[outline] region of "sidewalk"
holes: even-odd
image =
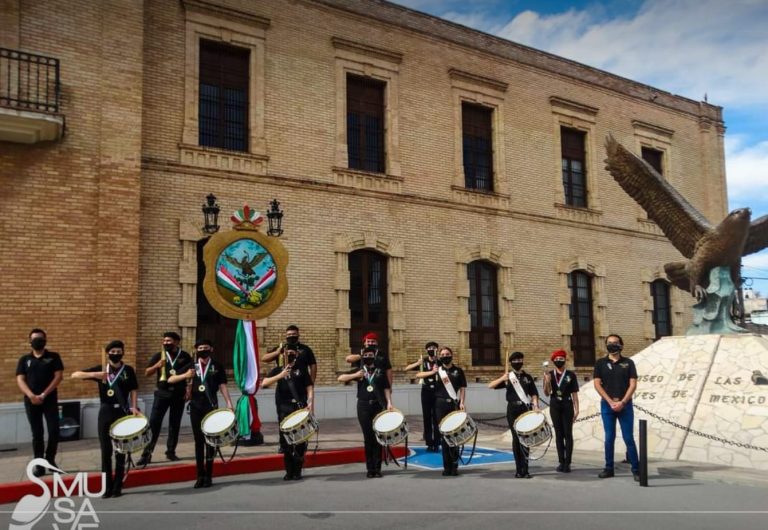
[[[652,487],[654,479],[673,476],[768,488],[768,473],[750,469],[677,461],[650,460],[648,466],[649,480]],[[100,467],[100,452],[98,439],[60,443],[57,465],[68,472],[86,471],[98,471]],[[319,450],[362,447],[363,440],[357,419],[345,419],[323,420],[319,431]],[[168,462],[165,457],[165,432],[161,434],[153,455],[153,461],[146,469],[165,468],[173,474],[173,466],[194,463],[194,445],[191,430],[182,430],[176,454],[182,459],[178,462]],[[26,466],[32,457],[30,444],[14,451],[0,452],[0,484],[26,481]],[[277,423],[265,423],[262,428],[265,444],[258,446],[239,447],[234,462],[239,458],[276,454],[278,446]],[[505,430],[480,423],[477,446],[505,450],[511,450],[507,441],[502,439]],[[596,476],[603,465],[603,454],[579,450],[577,445],[573,458],[573,468],[593,468]],[[545,457],[530,464],[532,474],[552,474],[557,464],[557,454],[553,442]],[[420,417],[408,416],[411,447],[421,445],[422,422]],[[628,466],[620,466],[616,469],[619,474],[629,474]],[[232,454],[232,446],[222,450],[226,459]],[[310,440],[310,450],[314,449],[315,439]]]

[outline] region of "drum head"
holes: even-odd
[[[115,438],[129,438],[137,435],[147,428],[148,424],[147,418],[142,416],[131,416],[122,418],[113,423],[110,429],[110,435]]]
[[[201,427],[202,432],[209,435],[215,435],[226,431],[235,423],[235,415],[233,411],[226,409],[219,409],[209,413],[203,420]]]
[[[544,414],[539,412],[529,411],[529,412],[522,414],[516,421],[514,425],[515,429],[518,433],[529,433],[538,430],[546,421]]]
[[[301,409],[303,410],[298,410],[292,413],[284,419],[280,426],[281,429],[286,430],[293,428],[305,422],[309,414],[309,410]]]
[[[383,433],[390,432],[401,426],[405,418],[401,411],[387,411],[379,414],[375,419],[373,425],[374,430]]]
[[[467,418],[467,413],[463,411],[454,411],[445,416],[441,423],[439,427],[441,432],[448,433],[453,431],[457,429],[464,424]]]

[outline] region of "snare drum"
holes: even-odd
[[[206,442],[209,446],[216,447],[221,447],[229,445],[235,442],[238,437],[237,423],[235,414],[232,410],[219,408],[209,412],[203,419],[201,423],[201,428]]]
[[[280,430],[284,436],[288,444],[293,445],[297,445],[306,442],[317,431],[319,426],[317,421],[308,409],[299,409],[285,417],[280,424]]]
[[[373,428],[377,441],[384,446],[394,446],[406,440],[408,433],[408,428],[405,416],[398,410],[383,411],[376,415],[373,421]]]
[[[146,417],[129,415],[120,418],[111,424],[109,433],[115,452],[125,454],[140,452],[150,443],[152,434],[149,428],[149,422]]]
[[[528,411],[518,417],[513,426],[518,435],[521,444],[526,447],[530,448],[538,446],[549,441],[552,435],[550,426],[547,422],[544,414],[536,411]]]
[[[477,430],[476,422],[464,411],[455,411],[446,415],[440,423],[439,428],[441,434],[446,444],[450,447],[455,447],[462,446],[476,434]]]

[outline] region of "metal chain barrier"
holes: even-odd
[[[637,409],[651,417],[662,422],[692,434],[728,445],[730,445],[746,449],[768,452],[768,447],[760,447],[749,444],[739,442],[725,439],[687,427],[683,425],[658,415],[636,404],[632,405]]]

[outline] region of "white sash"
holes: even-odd
[[[528,395],[524,391],[516,375],[513,370],[510,371],[508,376],[510,382],[521,401],[527,405],[530,405],[530,399]]]
[[[446,390],[453,400],[457,400],[457,394],[449,378],[447,373],[442,366],[438,369],[438,373],[443,383]]]

